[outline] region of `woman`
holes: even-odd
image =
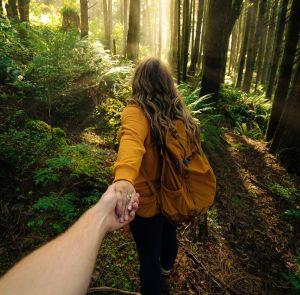
[[[115,179],[115,187],[119,200],[119,212],[121,222],[128,220],[128,211],[126,207],[132,193],[136,190],[140,195],[139,207],[135,220],[129,223],[139,254],[141,288],[142,294],[161,294],[168,289],[167,281],[176,258],[178,249],[176,235],[176,226],[168,221],[159,211],[157,198],[147,184],[146,177],[157,190],[160,185],[161,167],[160,150],[164,145],[164,137],[166,132],[175,130],[174,122],[178,119],[183,121],[185,125],[185,130],[190,139],[191,143],[197,141],[198,133],[196,124],[186,109],[177,91],[171,74],[167,67],[157,58],[148,58],[140,63],[137,67],[132,81],[132,97],[122,114],[122,125],[120,137],[120,143],[117,160],[114,167]]]

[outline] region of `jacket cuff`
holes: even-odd
[[[126,180],[134,184],[135,180],[137,176],[137,173],[135,169],[129,166],[121,166],[115,168],[115,173],[114,182],[121,180]]]

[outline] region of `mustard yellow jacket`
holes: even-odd
[[[161,165],[158,151],[151,143],[151,139],[150,128],[148,120],[141,109],[136,106],[127,106],[123,111],[121,117],[121,130],[119,136],[119,147],[117,159],[114,168],[114,181],[123,180],[130,181],[134,186],[136,190],[140,195],[140,205],[137,214],[143,217],[151,217],[159,213],[156,196],[153,195],[143,176],[140,171],[140,167],[142,166],[148,177],[155,187],[159,189],[160,183]]]

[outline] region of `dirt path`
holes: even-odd
[[[273,194],[266,186],[271,183],[276,183],[290,187],[293,181],[272,155],[267,152],[267,148],[263,143],[230,133],[226,133],[225,138],[226,143],[222,154],[214,154],[212,157],[214,169],[218,180],[218,190],[216,204],[209,214],[209,234],[206,240],[201,239],[197,234],[199,222],[183,224],[178,232],[180,247],[173,280],[173,294],[291,294],[291,287],[284,278],[283,274],[294,268],[294,256],[300,240],[299,232],[289,224],[283,214],[289,205],[278,196]],[[137,255],[130,234],[125,232],[115,234],[107,239],[102,249],[93,278],[92,286],[101,286],[106,285],[138,291],[138,274]],[[114,250],[113,243],[121,246]]]
[[[267,150],[265,145],[260,142],[245,138],[228,132],[225,136],[226,143],[223,155],[213,155],[213,162],[218,181],[218,191],[216,204],[210,213],[209,219],[210,229],[208,241],[195,243],[195,228],[191,227],[188,233],[181,235],[181,257],[184,262],[186,257],[189,268],[181,264],[179,259],[179,280],[188,282],[188,287],[196,294],[213,294],[217,293],[226,294],[275,294],[291,293],[291,288],[283,277],[283,273],[287,273],[294,265],[294,255],[300,240],[299,233],[297,237],[290,224],[285,219],[284,214],[288,205],[278,196],[271,193],[266,186],[270,183],[276,183],[290,187],[292,181],[290,177]]]

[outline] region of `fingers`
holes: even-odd
[[[122,198],[122,193],[120,191],[116,191],[117,204],[116,205],[116,214],[118,218],[121,218],[122,214],[122,203],[123,205]]]
[[[134,194],[136,193],[132,191],[128,193],[126,197],[126,201],[125,216],[125,221],[129,220],[129,214],[131,210],[131,209],[128,208],[132,208],[132,204],[134,199]]]
[[[125,217],[127,201],[126,202],[127,195],[127,191],[123,191],[122,194],[122,199],[121,214],[120,221],[122,224],[125,220]]]

